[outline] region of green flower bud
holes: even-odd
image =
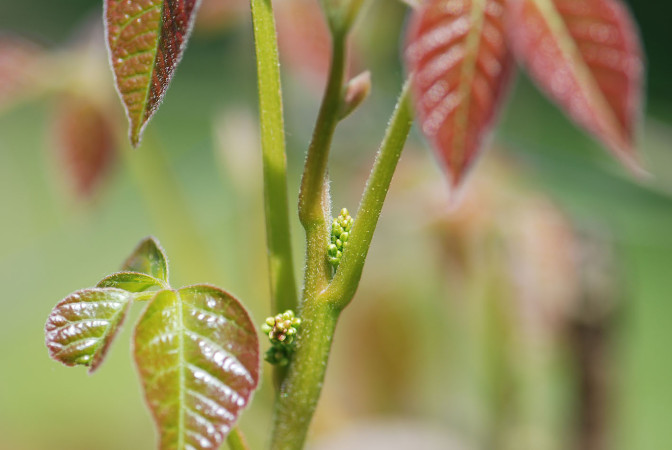
[[[339,238],[344,244],[349,238],[349,234],[348,232],[342,232]]]

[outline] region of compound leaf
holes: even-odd
[[[423,132],[447,170],[453,186],[458,186],[474,162],[481,149],[483,139],[489,130],[503,98],[511,65],[511,58],[504,39],[504,0],[430,0],[414,11],[407,37],[406,60],[409,71],[414,72],[412,83],[415,105]]]
[[[105,0],[105,9],[104,18],[111,65],[115,76],[117,88],[126,109],[130,125],[129,136],[133,145],[138,146],[143,131],[148,121],[156,111],[165,93],[183,53],[195,19],[198,0]]]
[[[247,404],[258,383],[259,373],[259,346],[254,326],[241,304],[229,294],[217,288],[205,285],[197,285],[175,290],[165,290],[158,292],[143,314],[136,329],[134,352],[147,401],[159,429],[161,449],[203,449],[218,448],[237,419],[240,412]]]
[[[132,296],[126,291],[113,288],[92,288],[74,292],[56,305],[49,316],[45,327],[46,345],[52,358],[68,366],[82,365],[90,367],[89,372],[95,371],[102,362],[113,339],[125,319]]]
[[[150,236],[141,241],[122,266],[122,271],[127,272],[137,272],[148,275],[161,281],[168,282],[168,267],[167,258],[163,249],[156,239]]]
[[[528,68],[531,76],[545,93],[549,96],[577,123],[585,128],[605,145],[628,167],[636,172],[641,171],[634,146],[634,131],[641,109],[641,98],[643,66],[640,44],[636,27],[627,9],[620,0],[514,0],[510,2],[509,19],[510,40],[516,57]]]

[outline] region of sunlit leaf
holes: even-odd
[[[126,272],[139,272],[166,282],[168,281],[168,267],[166,255],[163,249],[156,239],[149,237],[139,243],[138,245],[122,266],[122,270]]]
[[[135,293],[143,292],[155,288],[163,288],[165,283],[153,277],[143,273],[131,272],[118,272],[102,279],[97,285],[97,287],[112,287]]]
[[[115,159],[116,153],[116,142],[114,129],[104,111],[93,102],[82,97],[73,95],[68,95],[61,98],[54,119],[53,129],[54,137],[53,142],[57,148],[60,161],[76,193],[85,198],[91,196],[108,174]]]
[[[504,0],[428,0],[419,9],[414,10],[408,33],[405,55],[409,71],[414,72],[413,80],[414,102],[423,132],[445,167],[454,186],[459,185],[479,154],[484,138],[492,125],[497,111],[502,101],[511,65],[511,58],[505,42],[504,23]]]
[[[129,136],[133,145],[137,146],[147,122],[157,109],[166,91],[181,57],[193,25],[198,0],[105,0],[105,10],[104,17],[111,62],[118,90],[126,109],[130,124]]]
[[[253,323],[239,302],[227,293],[211,286],[195,285],[175,291],[169,290],[160,291],[147,307],[136,329],[134,353],[147,400],[159,429],[161,449],[205,449],[218,448],[237,419],[240,412],[247,404],[258,383],[259,371],[259,355],[258,340]]]
[[[510,36],[514,53],[528,69],[532,77],[546,94],[550,96],[572,119],[604,143],[622,162],[635,171],[639,170],[634,142],[635,127],[641,108],[641,92],[643,65],[638,33],[629,13],[620,0],[513,0],[510,4]]]
[[[123,290],[111,288],[93,288],[78,291],[70,295],[56,305],[49,316],[45,327],[46,343],[51,357],[68,366],[80,365],[89,366],[89,372],[95,371],[103,361],[110,344],[124,320],[131,300],[131,294]]]

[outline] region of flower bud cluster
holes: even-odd
[[[271,343],[271,348],[265,353],[265,360],[271,364],[284,365],[288,364],[294,349],[294,339],[298,331],[297,329],[301,324],[301,319],[296,317],[292,310],[288,310],[283,313],[273,316],[267,318],[261,328],[264,333],[267,334]]]
[[[340,262],[342,255],[342,253],[347,246],[349,237],[353,226],[354,220],[349,214],[347,209],[343,208],[339,216],[333,220],[331,232],[331,242],[328,247],[328,255],[329,261],[334,268],[337,268]]]

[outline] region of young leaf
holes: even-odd
[[[633,142],[636,122],[641,109],[641,94],[643,66],[638,34],[629,13],[620,0],[515,0],[510,3],[510,38],[515,55],[528,69],[533,79],[574,121],[585,128],[605,145],[627,166],[635,172],[640,170]]]
[[[259,347],[254,325],[240,303],[226,292],[207,285],[196,285],[176,290],[164,290],[159,292],[147,307],[136,328],[134,353],[147,401],[159,428],[161,449],[185,448],[204,449],[218,448],[237,419],[240,412],[247,404],[258,383],[259,373]]]
[[[78,291],[70,295],[56,305],[49,316],[45,327],[46,343],[51,357],[68,366],[80,365],[89,366],[90,373],[96,370],[102,362],[113,339],[124,320],[131,300],[131,294],[123,290],[111,288],[93,288]]]
[[[148,237],[141,241],[122,266],[123,272],[138,272],[145,274],[162,281],[168,283],[168,267],[166,255],[163,249],[155,238]]]
[[[453,186],[458,186],[479,153],[484,137],[489,130],[503,98],[511,66],[511,57],[504,40],[504,0],[428,0],[419,8],[414,10],[408,32],[405,56],[408,70],[414,73],[412,84],[415,105],[423,132],[447,170]]]
[[[131,272],[118,272],[102,279],[96,286],[101,288],[110,287],[124,290],[129,292],[136,293],[143,292],[153,288],[161,288],[165,287],[165,283],[153,277],[143,273]]]
[[[115,76],[117,88],[125,106],[130,124],[129,134],[131,142],[134,146],[138,145],[145,126],[158,107],[165,93],[184,50],[194,22],[198,0],[105,0],[105,9],[104,18],[111,65]]]

